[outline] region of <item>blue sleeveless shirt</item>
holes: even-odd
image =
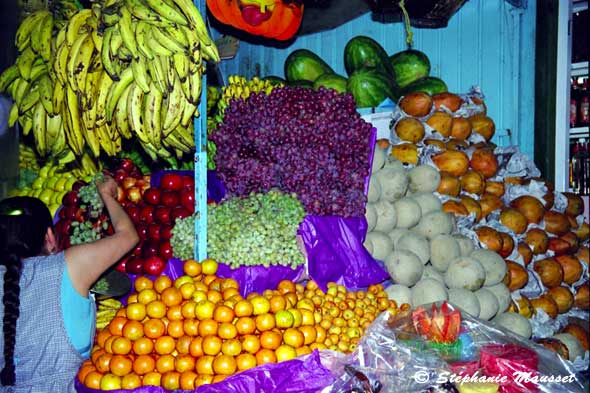
[[[62,296],[61,285],[65,268],[64,253],[30,258],[23,261],[23,269],[20,281],[20,314],[17,321],[16,332],[15,359],[19,359],[16,365],[16,384],[12,387],[0,387],[1,392],[12,393],[31,393],[54,392],[75,393],[74,383],[77,372],[84,358],[72,343],[66,330],[62,308]],[[0,368],[4,367],[3,348],[3,333],[0,325]],[[0,266],[0,300],[3,294],[3,280],[5,268]],[[0,323],[5,309],[0,301]]]

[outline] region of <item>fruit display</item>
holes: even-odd
[[[97,389],[134,389],[141,386],[160,386],[168,390],[183,389],[192,390],[202,385],[218,382],[231,375],[264,364],[289,360],[317,349],[329,349],[346,353],[354,351],[364,331],[380,312],[387,310],[394,315],[409,307],[389,300],[380,284],[373,286],[366,291],[348,291],[342,286],[330,284],[327,292],[322,292],[312,280],[305,286],[284,280],[273,290],[241,296],[238,284],[232,279],[224,279],[216,276],[217,263],[209,258],[201,263],[191,260],[184,261],[183,269],[185,274],[175,279],[162,275],[153,280],[141,275],[134,282],[135,292],[129,296],[127,306],[119,311],[111,322],[97,334],[90,359],[84,362],[77,376],[78,380],[87,387]]]
[[[103,329],[115,318],[117,311],[123,308],[123,304],[118,300],[111,298],[106,299],[102,299],[97,302],[96,323],[96,329]]]
[[[69,171],[64,165],[57,161],[49,161],[42,167],[35,172],[30,173],[21,171],[20,176],[27,176],[35,179],[29,184],[22,182],[18,188],[12,191],[10,195],[21,196],[32,196],[40,199],[47,205],[53,217],[59,208],[63,198],[72,188],[75,183],[80,180],[84,180],[88,181],[99,169],[88,155],[84,155],[80,161],[80,166]],[[32,171],[28,168],[27,171]]]
[[[393,115],[390,139],[377,141],[386,151],[376,149],[367,210],[368,229],[367,244],[375,257],[385,261],[396,284],[390,291],[401,297],[414,295],[414,288],[411,292],[399,287],[415,285],[418,280],[426,278],[433,284],[425,288],[428,296],[446,298],[466,310],[478,311],[480,319],[492,319],[509,330],[543,339],[563,328],[566,318],[579,310],[588,310],[587,269],[583,266],[588,244],[588,221],[582,214],[584,207],[583,201],[578,195],[555,192],[551,184],[540,178],[535,166],[513,148],[499,148],[490,142],[495,132],[495,122],[487,115],[482,96],[474,91],[464,95],[449,93],[428,94],[423,91],[403,95]],[[455,226],[441,219],[424,221],[424,207],[454,217]],[[552,319],[557,321],[552,332],[541,329],[539,324]],[[457,259],[441,268],[440,256],[446,258],[456,254]],[[439,235],[444,228],[447,239],[436,242],[430,234]],[[436,291],[436,281],[443,282],[447,286]],[[409,230],[413,233],[410,241],[403,236]],[[515,317],[504,312],[520,314],[517,322]],[[462,239],[457,246],[454,241],[459,235]],[[468,252],[463,251],[466,243],[470,243]],[[521,319],[532,318],[531,325]],[[376,171],[376,162],[383,168]],[[425,264],[429,259],[433,269]]]
[[[217,89],[212,87],[208,88],[207,100],[208,124],[208,134],[212,133],[219,125],[223,120],[225,109],[229,106],[232,99],[238,99],[247,100],[251,94],[262,92],[269,94],[275,86],[282,86],[282,84],[275,84],[255,77],[249,80],[240,75],[230,75],[228,78],[228,85],[221,87],[221,92]],[[217,149],[214,141],[207,140],[207,151],[208,169],[215,169],[215,156]]]
[[[231,197],[247,195],[252,192],[266,192],[275,187],[284,192],[295,193],[303,205],[307,214],[323,215],[358,216],[363,215],[366,198],[364,192],[366,178],[369,173],[368,167],[372,129],[358,114],[351,96],[339,94],[332,90],[322,89],[316,91],[309,89],[285,87],[273,89],[270,94],[262,93],[251,95],[246,101],[233,100],[225,111],[223,124],[209,137],[217,144],[216,166],[219,176],[224,183]]]
[[[241,266],[263,266],[278,265],[296,267],[303,264],[305,260],[299,249],[296,239],[297,230],[305,215],[304,208],[295,195],[290,195],[272,190],[265,194],[256,194],[241,198],[233,198],[218,204],[208,204],[208,231],[207,254],[213,259],[224,262],[234,268]]]
[[[430,94],[445,93],[447,89],[446,83],[439,78],[430,75],[430,62],[427,56],[422,52],[414,49],[410,49],[395,53],[389,56],[381,45],[372,38],[364,36],[355,36],[347,42],[343,52],[343,61],[348,77],[336,74],[330,66],[316,54],[306,49],[298,49],[290,53],[284,62],[284,74],[288,84],[317,89],[323,87],[333,89],[340,93],[348,92],[352,94],[358,107],[375,107],[388,98],[397,101],[402,95],[414,92],[426,92]]]
[[[124,3],[118,2],[93,3],[92,9],[80,9],[66,21],[56,20],[48,9],[36,11],[23,20],[16,34],[16,44],[19,54],[17,61],[0,76],[0,92],[8,92],[15,102],[10,112],[9,125],[19,122],[25,136],[32,130],[36,149],[40,156],[59,156],[71,150],[78,157],[87,149],[97,158],[102,151],[112,157],[121,150],[122,139],[137,138],[144,149],[153,159],[175,155],[179,157],[194,150],[193,120],[200,97],[204,59],[210,61],[219,61],[217,50],[208,34],[200,13],[190,0],[176,0],[169,3],[136,1]]]

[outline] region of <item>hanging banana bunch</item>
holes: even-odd
[[[106,0],[90,9],[79,10],[61,27],[55,24],[51,13],[45,10],[37,11],[26,18],[17,31],[16,44],[20,54],[15,64],[0,75],[0,92],[9,91],[15,102],[10,114],[10,123],[20,122],[24,134],[33,133],[36,149],[41,156],[73,153],[79,157],[87,150],[96,158],[104,151],[109,156],[116,155],[121,149],[122,139],[137,138],[147,153],[154,159],[158,157],[167,158],[174,154],[179,158],[194,150],[193,121],[200,100],[202,75],[204,71],[203,60],[219,62],[217,49],[208,35],[201,15],[190,0]]]

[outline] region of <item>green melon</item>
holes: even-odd
[[[348,41],[344,50],[344,62],[346,71],[350,76],[353,72],[365,69],[376,69],[392,77],[394,76],[394,71],[386,52],[380,44],[371,38],[364,36],[357,36]]]
[[[397,102],[399,95],[397,92],[397,87],[389,75],[375,69],[357,71],[352,73],[348,80],[347,87],[347,91],[353,95],[358,107],[375,107],[388,97]]]
[[[288,82],[284,79],[280,77],[274,75],[270,75],[263,78],[261,79],[264,81],[269,81],[272,85],[276,86],[277,85],[286,85],[287,83]]]
[[[394,70],[397,84],[402,88],[421,78],[429,76],[431,66],[428,57],[422,52],[417,50],[409,49],[395,54],[390,57],[391,64]]]
[[[317,79],[313,84],[313,88],[317,90],[322,86],[328,88],[334,89],[339,93],[345,93],[347,89],[347,79],[341,75],[335,74],[324,74]]]
[[[285,61],[284,66],[285,77],[290,82],[306,80],[313,83],[318,77],[327,73],[332,73],[334,72],[330,66],[316,54],[306,49],[301,49],[291,52]]]
[[[414,92],[424,92],[433,95],[441,93],[447,92],[448,90],[446,83],[440,78],[430,76],[421,78],[413,82],[401,90],[403,95]]]

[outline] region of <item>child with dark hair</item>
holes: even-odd
[[[93,298],[89,295],[90,288],[102,273],[134,247],[138,240],[134,225],[116,200],[117,187],[112,178],[97,182],[99,193],[108,211],[115,233],[111,236],[91,243],[75,246],[59,253],[52,225],[52,218],[46,206],[37,198],[23,197],[8,198],[0,202],[0,322],[0,391],[11,385],[10,392],[75,392],[74,382],[77,371],[84,359],[88,358],[94,336],[95,311]]]

